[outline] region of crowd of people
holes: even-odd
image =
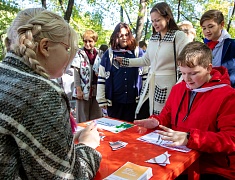
[[[20,11],[8,29],[5,41],[7,52],[5,57],[0,64],[0,176],[4,179],[56,179],[90,179],[94,178],[99,168],[102,153],[96,150],[100,143],[100,136],[95,122],[91,122],[85,129],[74,133],[74,124],[106,116],[130,122],[149,129],[159,129],[162,139],[171,141],[174,146],[183,145],[200,152],[200,168],[201,180],[222,180],[235,178],[235,112],[233,108],[235,104],[235,68],[234,64],[235,54],[235,41],[224,28],[225,22],[222,12],[218,10],[208,10],[201,16],[200,23],[204,37],[204,43],[195,41],[196,31],[191,22],[185,21],[176,24],[170,6],[163,1],[154,5],[150,12],[152,31],[148,44],[143,40],[137,43],[128,24],[121,22],[117,24],[110,38],[109,45],[102,44],[99,49],[95,47],[99,35],[93,29],[86,30],[82,36],[83,47],[78,49],[78,36],[71,26],[60,16],[42,8],[31,8]],[[76,101],[75,112],[75,120],[71,112],[71,101]],[[186,175],[180,175],[177,179],[187,179]]]

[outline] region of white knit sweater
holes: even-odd
[[[189,41],[187,37],[184,32],[180,31],[175,32],[168,32],[163,39],[159,40],[161,39],[152,36],[148,45],[147,51],[144,56],[139,58],[129,59],[129,66],[131,67],[150,66],[149,74],[144,87],[143,87],[139,102],[136,111],[137,115],[141,107],[145,100],[149,98],[150,104],[150,115],[155,114],[159,114],[165,104],[167,98],[173,85],[176,83],[175,80],[176,73],[175,72],[174,50],[174,46],[173,42],[175,37],[176,54],[176,58],[184,47]],[[159,98],[161,99],[159,102]],[[149,91],[148,89],[149,86]]]

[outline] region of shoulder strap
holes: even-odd
[[[174,56],[175,68],[176,78],[176,82],[177,82],[179,78],[178,75],[179,77],[178,71],[176,59],[176,50],[175,41],[175,37],[173,42],[174,52]]]

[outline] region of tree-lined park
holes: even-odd
[[[18,0],[14,1],[0,0],[0,37],[1,35],[0,44],[0,48],[1,60],[5,50],[4,45],[4,39],[6,36],[6,32],[8,27],[16,15],[18,11],[30,7],[43,7],[53,11],[63,16],[76,31],[80,36],[84,31],[86,29],[93,29],[98,33],[99,39],[97,43],[97,47],[102,44],[108,44],[110,36],[113,30],[108,28],[107,27],[107,23],[111,24],[114,28],[117,23],[121,21],[129,24],[137,41],[143,40],[148,41],[152,31],[149,13],[154,4],[162,1],[150,0],[85,0],[81,1],[75,0],[43,0],[39,1],[35,0]],[[213,9],[218,9],[223,12],[226,20],[225,27],[234,39],[235,35],[234,10],[235,4],[235,0],[167,0],[166,2],[171,6],[175,19],[178,22],[186,20],[192,22],[197,32],[196,40],[202,41],[202,35],[199,21],[201,16],[206,10]],[[80,39],[80,47],[82,44],[81,37]]]

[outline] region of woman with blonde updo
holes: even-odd
[[[6,56],[0,64],[0,150],[1,154],[0,159],[0,176],[6,179],[92,179],[95,175],[99,167],[101,156],[95,149],[100,144],[100,138],[95,123],[92,123],[83,130],[73,136],[70,125],[69,116],[69,102],[65,93],[58,85],[50,80],[61,76],[76,54],[77,48],[77,36],[75,32],[62,17],[47,10],[31,8],[20,12],[12,24],[8,31],[8,37],[5,41],[8,49]],[[76,138],[79,142],[75,149],[74,142]]]
[[[33,17],[37,15],[39,13],[45,10],[44,8],[31,8],[24,11],[20,11],[17,15],[17,17],[18,18],[14,19],[14,23],[8,28],[7,32],[7,36],[5,40],[5,44],[8,52],[10,50],[10,46],[11,44],[15,44],[15,41],[17,41],[17,28],[23,25],[29,20]]]
[[[183,21],[177,24],[180,30],[181,30],[186,33],[187,37],[188,37],[190,42],[194,41],[196,36],[196,31],[191,22],[187,21]]]

